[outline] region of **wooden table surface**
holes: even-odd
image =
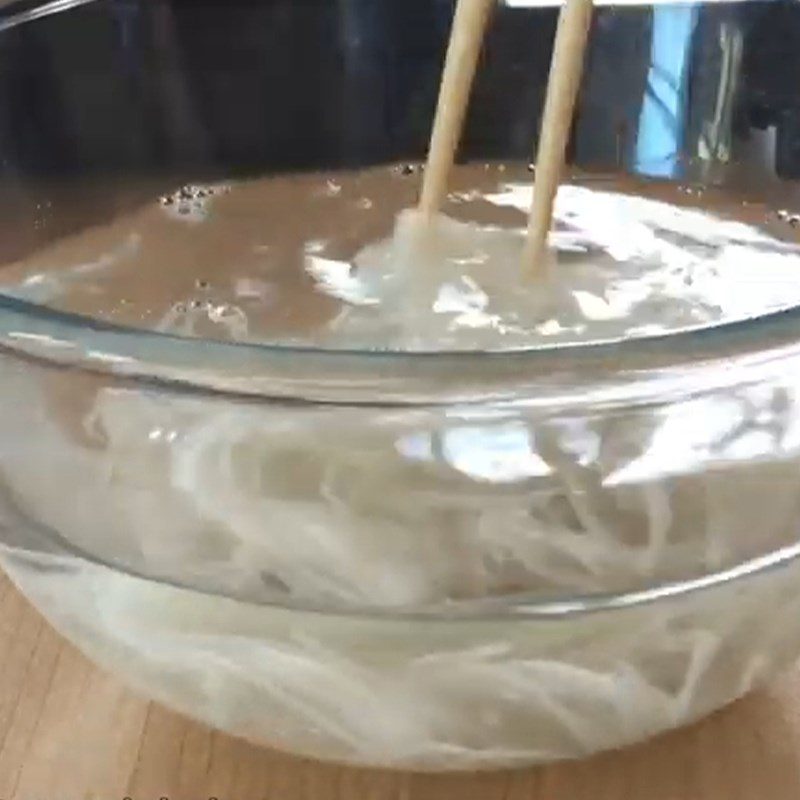
[[[207,800],[213,797],[222,800],[800,800],[800,671],[697,726],[644,746],[583,762],[536,770],[482,775],[433,776],[363,771],[303,761],[267,751],[214,732],[130,694],[116,679],[96,669],[56,634],[4,578],[0,578],[0,800],[124,800]]]

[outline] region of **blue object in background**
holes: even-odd
[[[636,172],[653,177],[677,178],[680,170],[679,155],[683,148],[688,104],[689,71],[690,55],[700,9],[698,2],[684,5],[658,5],[653,10],[652,54],[636,144],[635,162]]]

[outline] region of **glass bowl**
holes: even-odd
[[[414,769],[487,769],[578,757],[632,743],[698,718],[738,698],[800,656],[800,558],[800,311],[796,308],[676,334],[493,353],[335,351],[232,334],[155,330],[152,309],[174,303],[154,290],[128,299],[94,273],[106,262],[83,260],[69,275],[87,280],[75,306],[53,291],[48,272],[18,280],[17,265],[142,206],[202,210],[218,192],[236,195],[253,175],[273,175],[303,243],[345,203],[338,171],[371,167],[417,181],[452,4],[430,0],[381,5],[370,2],[157,3],[108,2],[9,3],[0,8],[3,230],[0,311],[0,560],[13,581],[55,626],[87,654],[146,694],[223,730],[301,755],[353,763]],[[576,165],[626,173],[632,184],[700,208],[715,193],[735,200],[738,214],[796,245],[796,96],[770,70],[798,51],[798,6],[788,2],[743,2],[599,8],[573,148]],[[555,10],[520,2],[500,3],[467,135],[466,155],[489,173],[525,168],[541,104]],[[329,205],[308,211],[284,177],[301,171],[318,175]],[[142,264],[131,288],[163,286],[174,255]],[[673,109],[667,127],[652,122],[653,103]],[[205,274],[190,274],[196,292],[208,291]],[[661,85],[665,62],[682,81]],[[581,181],[608,181],[595,170]],[[543,37],[534,54],[528,36]]]

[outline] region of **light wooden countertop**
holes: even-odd
[[[122,800],[127,797],[137,800],[207,800],[213,797],[222,800],[800,800],[800,671],[700,725],[641,747],[581,763],[521,772],[462,776],[431,776],[362,771],[302,761],[260,749],[209,730],[130,694],[116,679],[96,669],[57,634],[4,579],[0,577],[0,800]]]

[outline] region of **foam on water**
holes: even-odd
[[[361,251],[354,260],[355,271],[338,262],[316,259],[308,265],[320,288],[348,304],[332,328],[332,343],[353,348],[388,347],[428,350],[498,349],[619,339],[674,332],[743,319],[796,305],[800,298],[800,247],[777,239],[748,224],[646,198],[572,185],[561,188],[556,209],[557,228],[551,240],[553,262],[545,280],[533,281],[522,270],[523,229],[461,222],[441,216],[429,225],[412,211],[401,214],[393,237]],[[531,202],[530,186],[509,184],[481,199],[488,204],[525,211]]]

